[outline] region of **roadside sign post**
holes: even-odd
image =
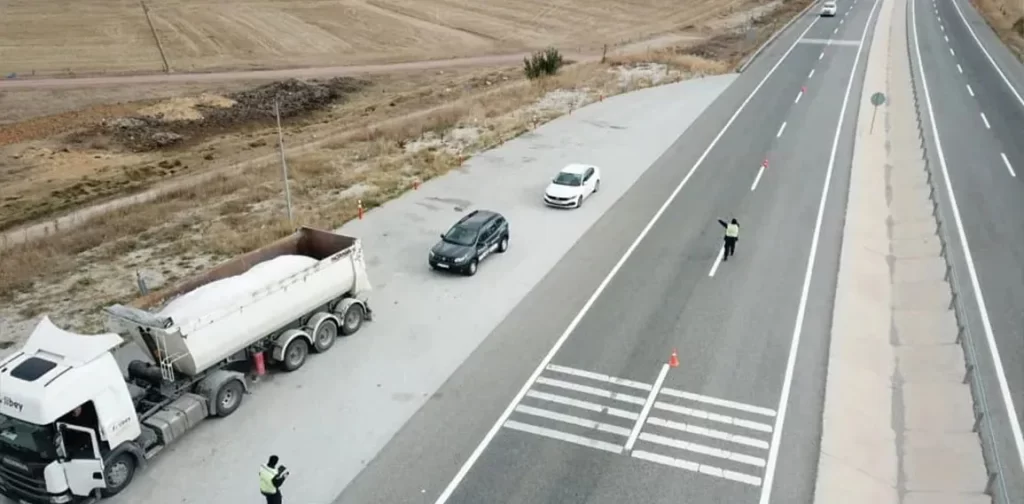
[[[883,105],[886,101],[885,95],[881,92],[875,92],[870,99],[872,105],[874,106],[872,115],[872,119],[869,131],[869,133],[873,133],[873,129],[877,112],[879,106]]]

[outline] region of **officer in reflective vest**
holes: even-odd
[[[259,471],[259,476],[260,490],[266,499],[267,504],[282,504],[282,498],[280,487],[284,482],[288,475],[287,467],[283,466],[278,467],[278,457],[272,454],[266,464],[260,466]]]
[[[725,228],[723,261],[727,261],[730,256],[734,255],[735,251],[735,246],[739,236],[739,225],[737,219],[733,218],[729,224],[722,220],[717,221]]]

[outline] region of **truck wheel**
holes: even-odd
[[[341,330],[343,335],[348,336],[358,331],[364,321],[365,315],[362,305],[355,303],[348,307],[343,316],[343,324]]]
[[[108,498],[117,495],[129,485],[133,478],[136,467],[135,459],[128,453],[121,453],[104,463],[104,476],[106,488],[101,491],[103,497]]]
[[[241,404],[244,397],[244,387],[237,379],[232,379],[225,382],[220,386],[215,395],[215,408],[216,416],[221,417],[225,417],[231,414],[238,409]]]
[[[338,334],[338,325],[332,320],[328,319],[323,321],[317,329],[314,335],[314,351],[321,353],[325,352],[331,348],[335,342]]]
[[[290,342],[285,350],[282,362],[284,369],[289,372],[299,369],[306,361],[309,351],[309,344],[303,337],[297,337]]]

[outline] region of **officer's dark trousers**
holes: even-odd
[[[724,237],[724,253],[723,260],[727,260],[730,256],[734,255],[737,238],[729,237]]]
[[[282,496],[279,490],[276,494],[268,494],[264,493],[263,495],[265,496],[267,504],[282,504]]]

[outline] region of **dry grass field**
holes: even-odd
[[[1019,0],[971,0],[974,5],[1007,46],[1013,51],[1020,60],[1024,63],[1024,3]]]
[[[399,62],[523,51],[554,44],[567,49],[600,47],[694,26],[720,15],[761,2],[746,0],[259,0],[82,0],[72,3],[34,0],[6,0],[0,18],[0,75],[39,76],[158,72],[164,70],[164,58],[171,71],[186,72]]]
[[[0,230],[151,187],[203,179],[202,183],[183,184],[149,202],[129,206],[29,243],[0,248],[0,348],[22,337],[38,315],[45,312],[66,328],[87,331],[99,329],[98,307],[135,295],[135,274],[140,271],[152,288],[184,277],[234,254],[258,247],[290,231],[282,210],[275,130],[267,119],[248,111],[264,108],[274,93],[314,88],[315,107],[284,120],[293,199],[298,223],[332,229],[357,215],[356,199],[369,209],[401,194],[417,183],[458,168],[462,159],[500,144],[544,122],[603,96],[698,76],[725,72],[812,0],[792,0],[780,4],[749,0],[745,4],[678,28],[704,34],[704,39],[656,50],[610,55],[607,61],[572,64],[553,77],[527,82],[520,67],[420,71],[317,83],[229,83],[217,88],[21,91],[0,95],[0,103],[38,111],[29,102],[65,102],[59,113],[0,126]],[[181,143],[159,148],[139,144],[142,135],[181,132]],[[337,92],[325,98],[324,85]],[[763,16],[750,25],[751,12]]]

